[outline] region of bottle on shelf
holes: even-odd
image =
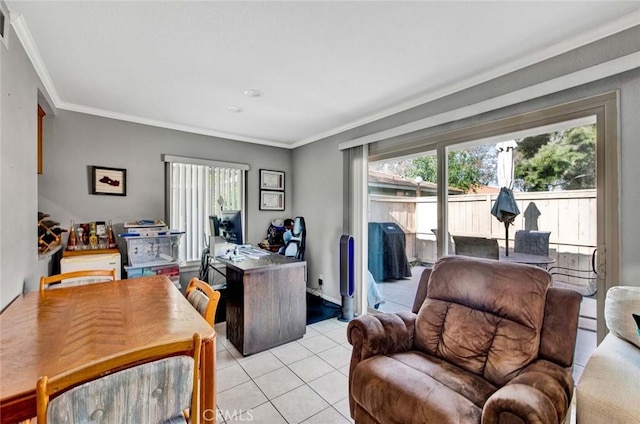
[[[108,248],[116,248],[116,243],[114,234],[111,220],[109,220],[108,223],[107,233],[108,235]]]
[[[77,230],[77,241],[76,250],[84,250],[86,245],[85,246],[84,237],[84,228],[80,225]]]
[[[77,249],[77,238],[76,233],[75,226],[73,221],[71,221],[68,239],[67,242],[67,250],[72,251]]]
[[[98,247],[98,238],[97,234],[96,223],[95,222],[91,222],[90,227],[89,244],[91,249],[97,249]]]

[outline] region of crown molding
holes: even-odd
[[[22,15],[12,16],[11,23],[26,53],[40,78],[49,97],[53,102],[55,107],[62,103],[59,95],[37,47],[29,30],[27,24]]]
[[[160,120],[122,113],[70,103],[62,102],[58,107],[59,109],[87,114],[102,117],[129,122],[184,132],[238,141],[274,147],[289,149],[291,145],[270,140],[254,138],[207,129]]]

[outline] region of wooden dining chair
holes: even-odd
[[[40,279],[40,291],[43,292],[46,286],[56,283],[60,283],[64,280],[71,279],[75,279],[85,277],[91,277],[92,282],[100,282],[106,280],[103,278],[95,278],[98,277],[109,277],[111,281],[116,281],[117,277],[115,268],[110,270],[85,270],[63,273],[50,276],[42,276]]]
[[[188,300],[194,307],[205,319],[211,326],[214,326],[217,307],[220,299],[221,293],[215,290],[207,283],[194,277],[190,280],[185,293]]]
[[[104,422],[113,423],[187,423],[185,411],[189,410],[190,423],[198,424],[200,420],[200,404],[198,396],[201,340],[200,334],[196,333],[191,338],[165,343],[112,356],[101,360],[89,362],[73,370],[51,377],[43,376],[38,379],[36,388],[37,424]]]

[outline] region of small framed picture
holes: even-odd
[[[101,167],[101,166],[91,166],[92,186],[91,194],[126,196],[126,169]]]
[[[285,193],[278,191],[272,191],[260,190],[260,210],[266,210],[283,211],[285,208]]]
[[[285,172],[262,169],[260,169],[260,190],[272,190],[285,191]]]

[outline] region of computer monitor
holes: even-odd
[[[220,234],[227,242],[240,245],[243,244],[242,231],[242,224],[241,211],[236,210],[234,211],[224,211],[220,212],[219,228]]]

